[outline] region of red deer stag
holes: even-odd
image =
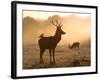
[[[76,48],[78,48],[79,51],[79,47],[80,43],[79,42],[75,42],[71,45],[69,45],[70,50],[71,49]]]
[[[56,26],[56,31],[54,36],[45,37],[43,36],[39,39],[38,44],[39,42],[40,54],[40,63],[44,63],[43,58],[43,54],[46,49],[50,50],[49,51],[50,58],[50,62],[51,64],[54,63],[55,65],[55,49],[57,45],[61,39],[61,35],[65,34],[65,32],[61,29],[62,25],[61,26],[61,21],[59,21],[60,17],[58,20],[57,15],[56,15],[54,16],[53,16],[49,18],[48,18],[51,23],[55,26]],[[53,18],[56,16],[56,19]],[[53,62],[52,60],[53,58]]]

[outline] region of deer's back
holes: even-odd
[[[74,42],[72,46],[79,46],[81,44],[78,42],[75,43]]]
[[[50,49],[51,47],[51,49],[56,47],[57,43],[54,36],[49,36],[51,37],[43,37],[39,39],[39,46],[42,50],[42,48],[46,49]]]

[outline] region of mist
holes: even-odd
[[[77,16],[79,15],[72,13],[74,14],[63,16],[57,15],[60,16],[61,20],[62,28],[63,31],[67,33],[66,34],[62,36],[62,38],[58,45],[66,45],[70,44],[74,42],[79,42],[83,45],[90,45],[91,31],[91,17],[89,16]],[[48,19],[50,17],[49,15],[46,19],[40,18],[42,17],[38,18],[32,17],[35,15],[31,16],[30,17],[30,13],[29,15],[23,17],[23,43],[24,45],[31,44],[38,44],[39,37],[41,34],[45,34],[43,35],[47,37],[49,36],[53,36],[54,35],[56,30],[56,26],[55,26],[51,23],[50,22]],[[46,14],[45,12],[44,16]]]

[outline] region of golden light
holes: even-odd
[[[90,39],[91,27],[91,16],[89,14],[85,14],[71,13],[65,13],[49,12],[44,12],[28,11],[23,11],[23,18],[26,18],[24,17],[29,16],[38,21],[42,20],[41,21],[47,20],[49,16],[55,15],[55,14],[60,16],[62,19],[62,30],[66,32],[66,34],[62,36],[62,40],[60,41],[59,45],[62,45],[74,42],[78,42],[77,41],[82,43],[83,42],[84,42]],[[56,28],[52,25],[53,26],[47,25],[44,24],[44,27],[41,28],[41,25],[37,27],[37,26],[29,27],[28,28],[30,29],[25,30],[24,35],[23,33],[24,37],[24,42],[27,43],[33,43],[34,41],[34,43],[38,42],[36,40],[41,33],[44,33],[45,36],[53,36],[55,32]],[[34,29],[33,27],[34,27],[36,28]],[[50,24],[49,22],[48,24]],[[37,38],[35,39],[33,38]]]

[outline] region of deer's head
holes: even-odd
[[[66,33],[60,28],[62,27],[61,22],[61,18],[57,15],[55,15],[49,18],[49,19],[51,23],[55,26],[56,26],[57,30],[56,28],[56,32],[55,35],[62,35]]]
[[[56,33],[57,35],[57,33],[61,35],[65,34],[65,32],[61,29],[62,25],[58,25],[60,26],[57,26]]]

